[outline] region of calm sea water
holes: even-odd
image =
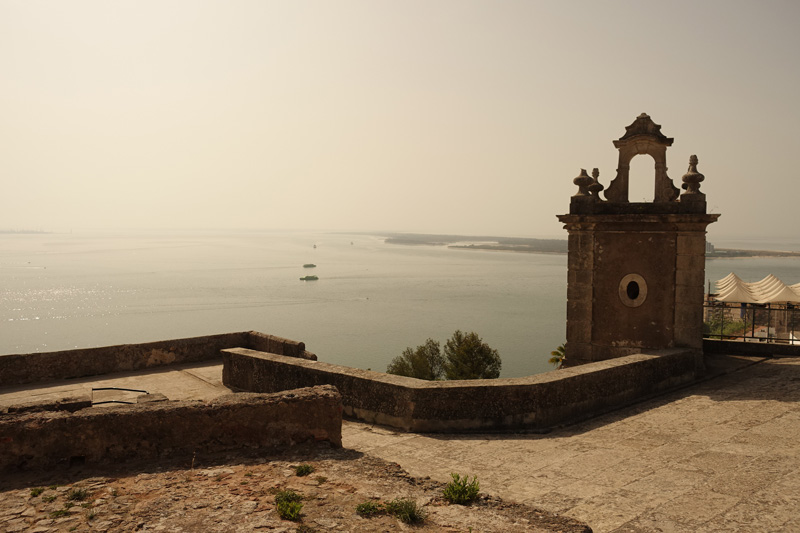
[[[417,346],[430,337],[443,342],[457,329],[476,332],[501,353],[504,378],[547,372],[549,352],[565,340],[566,256],[456,250],[443,247],[386,245],[381,238],[365,235],[244,233],[142,233],[138,234],[76,234],[0,235],[0,354],[23,353],[141,342],[245,330],[256,330],[302,341],[325,362],[384,371],[390,360],[408,346]],[[717,280],[733,271],[753,282],[771,272],[789,283],[800,282],[800,259],[748,258],[707,261],[707,278]],[[304,282],[298,278],[313,273],[320,281]],[[303,263],[316,263],[316,269],[303,269]]]

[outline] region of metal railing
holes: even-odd
[[[716,339],[800,345],[800,307],[794,304],[756,304],[721,302],[713,299],[713,295],[706,299],[704,307],[704,338]]]

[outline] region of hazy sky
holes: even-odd
[[[618,154],[612,143],[641,112],[647,112],[675,142],[668,152],[669,175],[678,187],[692,153],[698,155],[710,209],[724,216],[710,228],[711,236],[761,235],[796,236],[800,137],[800,1],[473,1],[467,0],[327,1],[64,1],[0,0],[0,229],[27,228],[57,231],[96,228],[239,228],[433,232],[566,237],[554,215],[566,212],[579,169],[599,167],[604,185],[614,178]],[[652,159],[643,155],[633,160],[634,191],[652,188]]]

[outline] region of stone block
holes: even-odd
[[[576,301],[570,300],[567,304],[567,321],[587,322],[591,322],[592,318],[592,306],[583,301]]]
[[[702,285],[698,286],[676,285],[675,290],[675,301],[676,309],[682,309],[686,307],[696,307],[702,309],[704,295]]]
[[[568,254],[568,269],[573,270],[590,270],[593,268],[594,252],[590,251],[570,251]]]
[[[705,232],[697,232],[699,233],[685,234],[679,234],[677,238],[677,255],[685,255],[704,256],[705,252],[705,247],[706,241],[705,236]]]
[[[676,258],[676,267],[678,272],[698,272],[703,273],[705,268],[705,255],[678,255]]]
[[[568,301],[576,301],[591,302],[593,292],[593,288],[591,284],[574,282],[574,283],[568,284],[567,291],[567,295]]]
[[[567,338],[568,342],[585,343],[591,342],[592,336],[592,324],[591,320],[585,321],[571,320],[567,320]]]
[[[676,271],[675,282],[677,285],[692,286],[697,287],[702,291],[704,291],[705,285],[705,272],[703,268],[696,270],[680,270]]]
[[[164,394],[158,393],[150,393],[146,394],[142,394],[136,397],[136,404],[147,403],[168,401],[168,398]]]

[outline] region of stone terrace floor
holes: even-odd
[[[478,475],[482,490],[509,500],[521,502],[586,521],[596,532],[717,532],[800,531],[800,359],[775,359],[744,367],[732,373],[588,421],[542,434],[444,435],[403,433],[380,427],[346,421],[343,427],[344,446],[398,463],[411,475],[448,481],[450,472]],[[207,399],[229,391],[221,385],[221,364],[205,364],[80,380],[16,389],[0,388],[0,406],[85,393],[93,386],[132,387],[165,394],[170,399]]]

